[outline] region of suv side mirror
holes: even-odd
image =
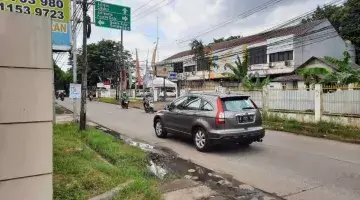
[[[164,107],[165,110],[169,110],[170,111],[176,106],[172,103],[168,104],[167,103]]]

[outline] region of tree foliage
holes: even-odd
[[[350,54],[346,51],[342,54],[344,54],[344,58],[340,60],[330,57],[323,58],[328,62],[333,64],[337,69],[332,72],[320,67],[308,68],[299,69],[295,72],[303,77],[306,84],[315,84],[319,83],[324,84],[331,84],[335,83],[338,84],[345,85],[353,83],[360,83],[360,69],[352,67],[350,61]],[[322,79],[321,76],[325,76]]]
[[[320,83],[324,84],[335,83],[343,85],[347,85],[353,83],[360,83],[360,69],[352,67],[350,62],[350,57],[349,53],[345,51],[344,54],[344,58],[341,60],[336,59],[331,57],[325,57],[325,60],[337,66],[338,70],[336,70],[326,75],[320,82]]]
[[[237,61],[235,61],[235,66],[232,65],[228,63],[226,63],[226,67],[227,67],[233,72],[231,73],[223,73],[223,75],[230,77],[230,79],[238,81],[239,83],[247,76],[248,68],[248,55],[244,55],[246,56],[243,56],[243,62],[241,62],[241,60],[239,56],[237,56]]]
[[[357,64],[360,60],[360,53],[359,49],[360,45],[360,29],[359,25],[360,19],[360,0],[347,0],[343,5],[339,6],[335,6],[331,5],[325,6],[322,8],[318,7],[311,17],[303,19],[303,23],[316,20],[324,19],[327,18],[339,33],[345,40],[349,40],[358,48],[356,53],[357,57]]]
[[[240,36],[231,36],[227,38],[222,37],[217,39],[213,38],[213,42],[209,44],[213,44],[223,42],[232,40],[237,39],[243,37],[239,35]]]
[[[255,73],[255,75],[249,75],[244,78],[242,82],[243,86],[248,89],[252,90],[257,89],[261,89],[270,83],[270,77],[267,77],[264,79],[262,81],[258,73]],[[256,81],[253,81],[254,80]]]
[[[321,76],[327,75],[329,72],[327,69],[319,67],[314,67],[312,68],[302,68],[297,70],[296,73],[302,76],[304,79],[305,84],[315,84],[320,83],[321,79]]]
[[[122,57],[121,54],[121,43],[111,40],[101,40],[99,42],[87,45],[88,71],[87,75],[88,77],[88,86],[96,86],[96,83],[103,81],[110,80],[114,84],[119,77],[120,70],[123,62],[125,67],[130,70],[133,71],[135,67],[135,62],[132,58],[132,54],[128,50],[124,50]],[[83,66],[83,60],[82,49],[79,49],[77,54],[78,58],[78,68],[77,72],[78,76],[78,80],[81,80],[81,70]],[[72,57],[70,55],[70,60]]]
[[[66,72],[63,71],[60,67],[56,65],[55,61],[53,61],[54,73],[54,84],[55,90],[63,90],[68,91],[69,85],[70,84],[72,79],[72,75],[70,73]]]
[[[190,44],[189,44],[193,54],[193,59],[196,63],[197,69],[199,71],[209,70],[210,65],[208,64],[210,63],[209,58],[205,57],[205,46],[204,46],[202,41],[194,39]]]

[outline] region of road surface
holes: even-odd
[[[198,152],[190,142],[174,138],[160,139],[155,136],[152,125],[153,114],[144,114],[144,111],[136,109],[122,110],[119,106],[97,102],[91,102],[86,105],[88,119],[128,136],[145,141],[151,144],[167,147],[177,152],[179,156],[221,173],[230,174],[236,179],[263,190],[283,197],[290,200],[360,200],[360,145],[349,144],[339,142],[296,135],[274,131],[267,131],[263,143],[256,143],[247,148],[222,148],[209,153]],[[59,104],[72,110],[72,102],[69,98],[62,102],[58,100]]]

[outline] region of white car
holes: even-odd
[[[168,92],[170,91],[166,92],[166,96],[169,97],[176,97],[176,93],[172,91]],[[159,96],[162,97],[164,96],[164,92],[163,91],[159,93]]]

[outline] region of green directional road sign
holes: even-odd
[[[129,7],[122,6],[96,1],[95,4],[95,25],[97,26],[109,28],[128,30],[129,32],[131,29],[131,8]]]

